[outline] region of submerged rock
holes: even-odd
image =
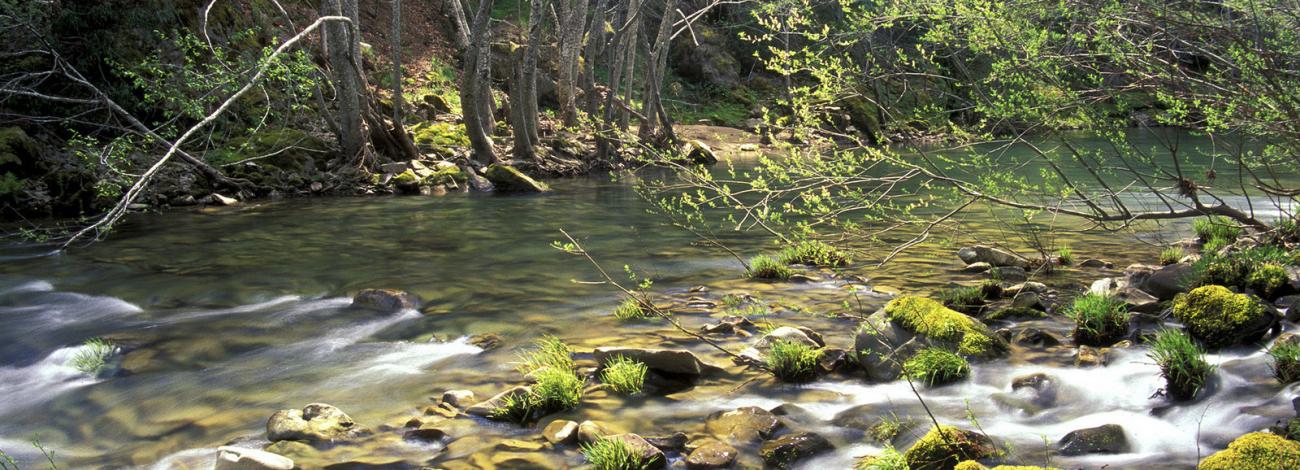
[[[1278,435],[1262,432],[1255,432],[1237,438],[1227,448],[1208,457],[1198,465],[1197,470],[1267,470],[1285,468],[1295,468],[1281,464],[1300,462],[1300,442],[1288,440]]]
[[[312,403],[300,410],[290,409],[277,411],[267,422],[267,439],[273,442],[280,441],[301,441],[314,444],[346,439],[357,436],[363,431],[346,413],[331,405],[319,403]]]
[[[402,310],[418,308],[418,298],[411,294],[403,291],[392,289],[366,289],[357,293],[353,299],[352,306],[390,313],[397,312]]]
[[[1170,300],[1178,294],[1186,291],[1189,280],[1195,271],[1190,263],[1178,263],[1161,267],[1155,267],[1140,265],[1130,266],[1125,272],[1127,286],[1137,288],[1161,300]]]
[[[1222,286],[1204,286],[1174,299],[1173,316],[1185,325],[1189,333],[1210,348],[1217,348],[1238,344],[1248,344],[1257,341],[1277,323],[1278,319],[1276,314],[1256,298],[1245,294],[1236,294]]]
[[[291,470],[296,466],[292,459],[276,454],[260,450],[227,446],[219,447],[214,470]]]
[[[963,430],[952,426],[943,426],[939,428],[933,428],[903,454],[911,470],[949,470],[954,468],[959,461],[971,459],[977,460],[994,456],[997,451],[991,439],[986,435],[972,431]]]
[[[522,192],[541,193],[550,191],[549,186],[535,180],[514,167],[504,165],[492,164],[486,169],[484,176],[494,185],[496,192]]]
[[[1079,347],[1076,352],[1074,360],[1075,367],[1084,367],[1082,368],[1105,366],[1107,363],[1106,350],[1084,345]]]
[[[566,420],[555,420],[548,424],[543,430],[543,437],[549,442],[554,445],[558,445],[569,444],[576,440],[579,426],[577,422]]]
[[[703,362],[691,352],[683,350],[675,350],[617,347],[603,347],[595,349],[593,353],[595,361],[599,364],[606,364],[611,357],[621,356],[644,363],[651,370],[672,374],[681,374],[695,377],[722,370],[720,368]]]
[[[705,431],[723,441],[738,444],[759,442],[766,439],[781,428],[782,424],[775,414],[757,407],[743,407],[730,411],[721,411],[713,413],[706,418]]]
[[[598,422],[588,420],[578,424],[577,432],[578,440],[585,444],[589,444],[595,442],[604,437],[615,434],[613,431],[609,430],[607,426]]]
[[[790,434],[765,442],[760,449],[760,454],[766,466],[779,469],[789,468],[797,462],[835,448],[826,438],[818,434],[809,432]]]
[[[963,248],[957,251],[957,256],[968,265],[983,262],[995,267],[1000,267],[1011,266],[1025,268],[1029,267],[1029,262],[1024,259],[1004,250],[983,245],[977,245]]]
[[[1112,454],[1129,452],[1130,448],[1124,429],[1120,425],[1114,424],[1108,424],[1102,426],[1071,431],[1057,442],[1058,451],[1061,455],[1068,456],[1103,453]]]
[[[713,439],[706,439],[691,451],[686,460],[686,467],[691,470],[707,470],[728,468],[734,463],[739,453],[735,447]]]

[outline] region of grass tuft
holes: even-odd
[[[1095,346],[1108,346],[1119,340],[1128,333],[1130,317],[1125,304],[1121,301],[1106,295],[1093,293],[1089,293],[1075,299],[1074,303],[1067,312],[1068,316],[1076,322],[1074,337],[1077,344]]]
[[[1176,246],[1172,246],[1166,248],[1159,253],[1159,263],[1162,265],[1169,265],[1176,264],[1186,256],[1185,250],[1181,247]]]
[[[909,470],[909,464],[904,456],[892,447],[886,447],[880,454],[864,456],[857,461],[852,469],[856,470]]]
[[[1280,383],[1285,384],[1289,384],[1300,380],[1300,344],[1285,342],[1280,342],[1268,351],[1272,361],[1272,368],[1275,376]]]
[[[1074,261],[1074,256],[1071,248],[1067,245],[1063,245],[1056,250],[1056,255],[1060,264],[1065,266],[1072,265]]]
[[[985,291],[983,286],[971,286],[967,287],[957,287],[944,290],[937,293],[936,297],[944,306],[957,311],[965,313],[977,313],[985,304]]]
[[[640,393],[643,388],[648,369],[644,363],[617,354],[605,364],[600,376],[601,381],[607,385],[616,393],[629,395]]]
[[[1191,400],[1204,387],[1209,377],[1216,368],[1205,361],[1205,350],[1188,335],[1180,330],[1167,329],[1158,333],[1152,343],[1152,349],[1148,354],[1157,364],[1166,382],[1165,394],[1174,400]]]
[[[519,371],[534,380],[527,393],[504,397],[502,404],[491,414],[494,419],[526,424],[550,412],[575,408],[580,404],[584,383],[573,370],[574,363],[568,346],[556,338],[548,336],[537,341],[535,348],[520,355]]]
[[[932,347],[921,350],[905,363],[906,370],[912,379],[917,380],[929,386],[937,386],[949,384],[966,378],[970,371],[969,363],[959,355],[942,349]]]
[[[654,461],[648,461],[639,453],[624,441],[614,437],[606,437],[589,444],[583,444],[581,449],[588,463],[596,470],[644,470],[649,468]]]
[[[794,274],[793,270],[786,265],[771,257],[766,255],[759,255],[751,258],[750,263],[749,278],[754,279],[783,280],[787,280]]]
[[[613,314],[617,319],[625,321],[641,320],[649,317],[647,309],[641,300],[633,297],[627,297],[614,309]]]
[[[812,266],[839,267],[847,265],[850,261],[846,254],[823,242],[815,240],[803,240],[792,246],[784,248],[778,256],[778,260],[784,264],[798,264]]]
[[[569,347],[562,341],[552,336],[546,336],[535,343],[535,348],[520,354],[519,358],[520,362],[517,368],[522,374],[529,375],[546,368],[555,368],[565,370],[573,370],[574,364]]]
[[[1193,229],[1196,235],[1203,241],[1208,242],[1214,240],[1222,240],[1228,243],[1235,242],[1243,233],[1243,229],[1235,222],[1225,217],[1219,216],[1210,216],[1205,218],[1197,219],[1193,222]]]
[[[772,374],[781,381],[795,383],[811,381],[816,378],[818,361],[821,357],[822,351],[806,344],[797,342],[778,340],[772,346],[766,357],[766,363]]]
[[[82,373],[92,376],[96,376],[103,371],[109,358],[116,352],[117,348],[113,342],[99,338],[92,338],[85,341],[82,348],[66,364]]]

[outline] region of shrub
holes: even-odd
[[[648,369],[644,363],[617,354],[606,363],[600,377],[602,382],[609,386],[615,393],[626,394],[635,394],[641,392]]]
[[[1123,337],[1128,332],[1130,317],[1125,304],[1121,301],[1106,295],[1094,293],[1089,293],[1075,299],[1067,314],[1076,324],[1073,335],[1076,343],[1083,345],[1098,346],[1109,346]]]
[[[904,456],[892,447],[886,447],[879,455],[871,455],[863,457],[856,462],[854,466],[854,470],[909,470],[909,466]]]
[[[521,354],[518,369],[521,373],[528,375],[546,368],[553,368],[565,370],[573,370],[574,364],[570,350],[567,345],[557,338],[550,336],[546,336],[535,343],[535,348]]]
[[[1203,241],[1207,242],[1218,239],[1230,243],[1235,242],[1243,232],[1242,228],[1233,221],[1225,217],[1217,216],[1210,216],[1202,219],[1196,219],[1193,223],[1193,229],[1197,236]]]
[[[753,279],[786,280],[790,278],[794,273],[788,266],[766,255],[759,255],[751,258],[750,263],[749,277]]]
[[[794,383],[811,381],[816,378],[818,362],[822,354],[821,350],[804,343],[782,340],[778,340],[772,344],[766,358],[766,363],[772,374],[781,381]]]
[[[994,356],[1006,351],[1007,347],[1004,341],[993,336],[985,325],[968,316],[945,307],[939,301],[917,296],[903,296],[890,301],[883,309],[890,321],[898,324],[908,330],[933,340],[948,343],[957,349],[958,353],[971,356],[988,357]]]
[[[803,240],[792,246],[784,248],[778,256],[779,261],[785,264],[799,264],[813,266],[837,267],[847,265],[850,261],[846,254],[821,241],[815,240]]]
[[[1189,333],[1208,347],[1214,348],[1255,341],[1272,325],[1270,314],[1262,304],[1250,296],[1243,294],[1236,294],[1223,286],[1203,286],[1175,298],[1173,308],[1173,316],[1185,325]]]
[[[1067,266],[1073,264],[1074,258],[1072,250],[1068,245],[1064,245],[1059,247],[1056,252],[1057,258],[1061,265],[1065,265]]]
[[[1158,333],[1152,343],[1152,349],[1148,355],[1156,362],[1166,383],[1165,391],[1168,396],[1176,400],[1188,400],[1194,398],[1203,387],[1215,368],[1205,361],[1205,351],[1186,334],[1178,330],[1168,329]]]
[[[1169,265],[1176,264],[1186,256],[1185,250],[1182,247],[1172,246],[1166,248],[1159,253],[1159,263],[1162,265]]]
[[[644,457],[623,440],[615,437],[606,437],[581,446],[582,451],[588,463],[596,470],[644,470],[650,468],[654,461],[646,461]]]
[[[67,365],[86,375],[96,376],[103,371],[109,358],[116,352],[117,348],[115,344],[110,341],[99,338],[92,338],[85,341],[83,345],[69,361]]]
[[[1268,351],[1273,363],[1272,367],[1275,377],[1283,384],[1289,384],[1293,382],[1300,381],[1300,344],[1285,342],[1278,342]]]
[[[613,314],[617,319],[625,321],[638,320],[647,318],[648,314],[643,302],[639,299],[632,297],[627,297],[614,309]]]
[[[980,286],[972,287],[959,287],[947,289],[939,292],[936,296],[944,306],[960,312],[969,313],[975,313],[979,311],[985,303],[984,289]]]
[[[969,374],[970,368],[969,363],[959,355],[942,349],[932,347],[921,350],[914,356],[905,362],[906,371],[912,379],[920,381],[929,386],[936,386],[948,384],[964,379]]]

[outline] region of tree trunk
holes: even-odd
[[[661,122],[659,118],[662,113],[662,99],[661,95],[662,83],[666,72],[668,51],[671,40],[672,31],[678,0],[666,0],[657,34],[651,46],[647,61],[647,68],[643,94],[644,105],[643,114],[645,118],[639,132],[640,137],[644,140],[656,139]],[[670,139],[674,138],[670,122],[663,121],[664,132]]]
[[[586,29],[587,33],[583,64],[582,81],[586,103],[585,107],[587,114],[594,119],[600,115],[600,98],[595,78],[595,63],[604,52],[606,38],[605,27],[607,17],[606,12],[611,0],[597,0],[589,25]]]
[[[359,30],[356,0],[322,0],[322,14],[333,16],[346,16],[354,22],[349,30],[349,25],[341,22],[331,22],[326,26],[325,31],[328,58],[336,90],[336,98],[339,110],[339,141],[345,160],[351,163],[358,161],[362,156],[365,143],[361,110],[361,98],[363,91],[360,84],[359,69],[355,66],[360,62]]]
[[[567,127],[573,127],[578,125],[577,95],[579,74],[579,60],[585,28],[584,23],[590,0],[561,0],[559,52],[559,66],[557,85],[560,113],[563,124]]]
[[[492,140],[494,118],[492,111],[490,57],[490,43],[491,39],[490,18],[494,0],[482,0],[475,14],[468,43],[464,53],[461,93],[463,119],[472,148],[474,158],[484,164],[497,162]]]
[[[533,146],[538,146],[540,142],[538,116],[539,118],[537,83],[537,68],[541,45],[543,20],[546,16],[547,6],[545,0],[531,0],[528,30],[528,43],[524,58],[522,71],[523,87],[523,102],[518,105],[523,107],[526,126],[524,130],[526,135]]]
[[[460,0],[444,0],[449,14],[452,20],[454,28],[453,37],[454,44],[458,51],[463,54],[469,46],[471,29],[466,16],[464,8]]]
[[[393,125],[396,130],[404,132],[403,117],[403,88],[402,81],[403,77],[402,62],[401,25],[401,0],[392,0],[392,46],[394,82],[392,87],[393,99]]]

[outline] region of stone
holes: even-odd
[[[753,153],[759,152],[760,148],[757,144],[749,143],[745,143],[747,144],[742,144],[739,148],[740,152]]]
[[[1161,309],[1161,304],[1159,299],[1152,295],[1144,291],[1130,287],[1123,287],[1118,289],[1111,291],[1110,295],[1124,302],[1129,312],[1151,314],[1158,313]]]
[[[495,449],[500,451],[515,452],[534,452],[541,451],[544,447],[541,443],[512,439],[506,439],[496,444]]]
[[[1056,406],[1059,392],[1059,385],[1057,380],[1050,376],[1044,373],[1029,374],[1031,375],[1017,377],[1012,380],[1011,387],[1013,392],[1028,393],[1032,402],[1037,405],[1044,408]]]
[[[1160,300],[1171,300],[1178,294],[1186,291],[1186,287],[1190,278],[1194,273],[1194,269],[1190,263],[1178,263],[1158,268],[1144,276],[1138,272],[1129,279],[1128,285],[1137,287]],[[1139,279],[1143,282],[1133,282]]]
[[[447,436],[446,432],[444,430],[436,428],[419,428],[403,433],[403,438],[409,440],[424,442],[439,442]]]
[[[717,323],[708,324],[700,328],[701,332],[707,335],[722,335],[735,334],[743,336],[750,336],[750,330],[757,329],[756,325],[751,322],[748,318],[741,316],[728,316],[723,318]]]
[[[706,419],[705,432],[714,436],[723,441],[735,444],[753,443],[765,440],[782,427],[780,420],[772,412],[756,407],[744,407],[729,411],[721,411],[710,414]]]
[[[994,455],[998,452],[990,438],[984,434],[960,429],[952,426],[943,426],[937,429],[932,427],[924,436],[910,447],[904,454],[910,470],[942,470],[953,469],[960,460],[980,460]]]
[[[699,165],[713,165],[717,163],[718,159],[713,149],[705,142],[698,140],[691,140],[687,142],[684,152],[689,163]]]
[[[228,446],[218,447],[217,459],[213,470],[291,470],[296,466],[292,459],[276,454],[260,450]]]
[[[689,438],[685,433],[680,432],[676,432],[666,436],[641,436],[652,445],[662,450],[680,451],[684,450]]]
[[[543,437],[549,442],[554,445],[560,445],[573,443],[577,439],[577,435],[579,426],[577,422],[566,420],[555,420],[548,424],[543,430]]]
[[[578,426],[577,433],[578,439],[581,443],[588,444],[595,442],[602,438],[616,433],[607,428],[603,423],[588,420],[581,422]]]
[[[741,352],[741,355],[755,362],[763,362],[766,355],[773,345],[781,341],[801,344],[820,349],[826,345],[820,334],[810,329],[803,327],[782,326],[764,335],[752,346]]]
[[[1117,289],[1127,286],[1127,283],[1115,278],[1103,278],[1095,281],[1090,285],[1089,292],[1091,293],[1103,295],[1108,295]]]
[[[821,453],[833,450],[834,446],[825,438],[819,434],[808,432],[801,432],[783,436],[766,442],[760,447],[760,454],[767,467],[780,469],[789,468],[798,462]]]
[[[621,356],[644,363],[650,370],[673,374],[681,374],[696,377],[719,371],[720,368],[703,362],[691,352],[683,350],[675,350],[617,347],[600,347],[593,351],[594,360],[599,364],[606,364],[611,357]]]
[[[691,451],[686,460],[686,467],[691,470],[707,470],[728,468],[734,463],[739,453],[735,447],[713,439],[706,439]]]
[[[1042,310],[1046,310],[1046,306],[1038,293],[1032,292],[1021,292],[1013,298],[1011,306],[1013,308],[1029,309]]]
[[[1237,294],[1221,286],[1203,286],[1176,298],[1173,305],[1173,317],[1184,324],[1189,334],[1200,341],[1207,347],[1212,349],[1239,344],[1250,344],[1262,338],[1278,321],[1278,315],[1256,297],[1245,294]]]
[[[450,390],[443,393],[441,399],[441,403],[457,409],[464,408],[475,402],[475,395],[472,391],[464,390]]]
[[[607,436],[608,439],[614,439],[622,441],[629,448],[633,454],[637,454],[641,457],[641,461],[647,463],[649,468],[654,469],[665,468],[667,465],[667,459],[662,450],[649,443],[646,439],[636,434],[626,433]]]
[[[550,192],[549,186],[535,180],[514,167],[496,164],[492,164],[486,169],[484,176],[494,185],[496,192],[509,193],[517,192],[532,193]]]
[[[994,267],[990,263],[986,262],[977,262],[966,265],[961,271],[965,273],[983,273],[989,271]]]
[[[345,439],[356,436],[362,429],[346,413],[331,405],[313,402],[302,409],[288,409],[278,411],[269,418],[266,427],[268,440],[273,442],[280,441],[301,441],[314,444]]]
[[[352,306],[388,313],[393,313],[403,310],[418,308],[419,301],[414,295],[403,291],[391,289],[366,289],[357,293],[353,298]]]
[[[1059,346],[1063,343],[1058,337],[1049,332],[1037,328],[1029,327],[1017,331],[1013,337],[1012,341],[1017,344],[1024,346],[1049,347]]]
[[[1280,465],[1300,461],[1300,443],[1275,434],[1264,432],[1255,432],[1241,436],[1228,445],[1227,449],[1211,455],[1200,463],[1196,470],[1254,470],[1292,468]]]
[[[1006,287],[1002,289],[1002,297],[1014,297],[1018,295],[1026,293],[1043,294],[1047,293],[1050,289],[1044,283],[1028,281],[1026,282],[1022,282]]]
[[[465,413],[475,416],[491,418],[508,398],[516,398],[524,396],[532,392],[527,386],[515,386],[483,402],[476,404],[465,409]]]
[[[403,173],[409,168],[407,162],[391,162],[380,165],[380,173],[394,175]]]
[[[996,273],[996,276],[1002,280],[1008,282],[1025,282],[1028,278],[1028,273],[1026,269],[1018,266],[1006,266],[1002,267],[997,267],[989,273]]]
[[[233,198],[227,197],[217,193],[213,193],[211,196],[212,204],[220,206],[233,206],[239,204],[238,200]]]
[[[692,26],[692,34],[683,34],[672,42],[669,57],[671,66],[677,74],[693,83],[709,84],[719,89],[728,90],[736,88],[740,83],[742,67],[740,63],[731,51],[735,50],[735,46],[729,43],[734,39],[728,33],[718,27],[702,23]]]
[[[1090,346],[1080,346],[1075,353],[1074,363],[1076,367],[1094,367],[1105,366],[1107,363],[1106,355],[1104,350]]]
[[[1124,429],[1118,424],[1107,424],[1099,427],[1075,430],[1066,434],[1057,444],[1060,455],[1069,456],[1104,453],[1108,454],[1127,453],[1130,448]]]
[[[976,245],[974,246],[961,248],[957,253],[958,257],[968,265],[979,262],[984,262],[996,267],[1017,267],[1026,268],[1030,265],[1028,261],[1009,252],[996,248],[983,245]]]
[[[1079,266],[1085,268],[1112,268],[1114,264],[1100,259],[1090,258],[1080,262]]]
[[[853,350],[857,352],[858,363],[871,379],[888,381],[896,379],[902,371],[899,363],[904,362],[917,352],[931,346],[954,350],[963,355],[978,358],[992,358],[1007,353],[1008,347],[1005,340],[993,334],[986,325],[966,315],[947,308],[937,301],[919,296],[904,296],[893,299],[859,326]]]

